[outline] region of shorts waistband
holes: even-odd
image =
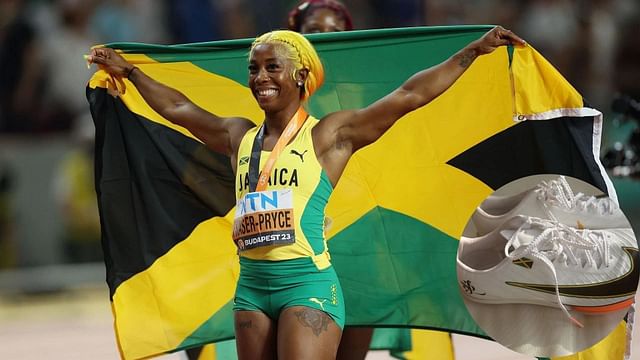
[[[256,260],[240,256],[241,273],[243,271],[255,274],[262,274],[266,276],[289,276],[293,274],[300,273],[317,272],[332,267],[329,261],[326,262],[326,266],[320,269],[312,257],[307,257],[292,259],[275,261],[269,260]]]

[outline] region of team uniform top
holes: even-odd
[[[326,241],[324,237],[324,211],[333,188],[326,174],[315,156],[311,130],[319,121],[309,115],[295,137],[283,150],[273,167],[266,190],[259,192],[250,192],[248,176],[252,145],[260,127],[249,130],[244,136],[239,147],[236,180],[236,197],[237,201],[233,235],[234,241],[238,247],[239,255],[248,259],[277,261],[310,257],[319,270],[330,266]],[[260,171],[271,153],[263,150],[260,157]]]

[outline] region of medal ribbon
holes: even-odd
[[[307,112],[301,107],[300,107],[289,121],[283,132],[277,141],[258,177],[258,172],[263,144],[265,123],[263,123],[256,136],[253,141],[251,156],[249,164],[249,191],[252,192],[265,190],[268,184],[268,179],[277,159],[280,155],[284,148],[298,131],[308,116]]]

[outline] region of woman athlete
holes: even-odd
[[[354,152],[376,141],[403,115],[429,103],[453,84],[477,57],[509,43],[523,45],[524,41],[510,31],[497,26],[442,63],[417,73],[391,93],[362,109],[335,111],[318,120],[307,115],[303,107],[307,99],[323,84],[324,72],[320,59],[311,44],[300,34],[286,30],[269,32],[257,38],[252,45],[249,57],[249,88],[265,116],[263,125],[257,128],[250,120],[242,118],[224,118],[203,110],[181,93],[154,80],[111,49],[95,48],[87,59],[114,76],[127,77],[136,87],[149,105],[166,119],[187,129],[212,150],[229,156],[240,187],[236,190],[237,202],[233,236],[238,249],[241,269],[235,296],[234,315],[238,359],[335,359],[344,323],[344,306],[339,282],[330,263],[323,231],[324,211],[329,196]]]
[[[303,34],[314,33],[349,31],[354,29],[351,15],[346,6],[337,0],[303,0],[289,12],[287,24],[289,30],[299,32]],[[370,327],[358,327],[346,326],[343,331],[336,358],[338,360],[361,360],[365,359],[370,347],[373,336],[374,328]],[[358,304],[351,304],[346,306],[347,312],[349,307]]]

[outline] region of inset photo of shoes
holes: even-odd
[[[460,240],[457,255],[458,285],[467,308],[478,325],[492,338],[506,347],[523,354],[541,357],[552,357],[569,355],[591,347],[611,332],[624,318],[634,301],[640,274],[638,244],[630,224],[616,202],[594,186],[574,178],[557,175],[537,175],[519,179],[499,189],[479,204],[469,221]]]

